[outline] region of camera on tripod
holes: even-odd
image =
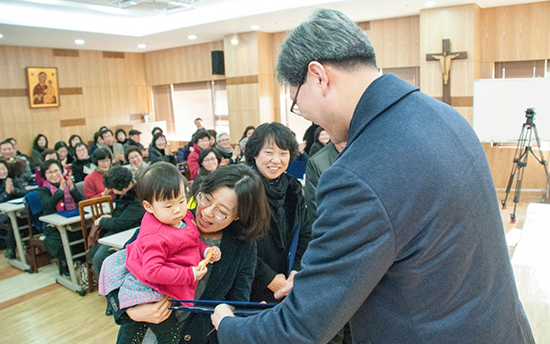
[[[536,114],[534,110],[534,108],[527,108],[527,111],[526,109],[525,114],[526,118],[534,119],[534,117]]]

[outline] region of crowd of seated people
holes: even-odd
[[[38,197],[44,215],[75,209],[81,200],[110,195],[115,201],[114,213],[97,219],[95,224],[107,231],[106,236],[139,226],[145,211],[135,190],[140,175],[152,164],[162,161],[175,165],[187,161],[191,175],[189,191],[193,198],[192,207],[202,239],[223,247],[224,243],[218,236],[225,227],[238,227],[242,233],[234,232],[231,245],[240,245],[255,238],[243,259],[248,259],[247,271],[234,271],[244,284],[234,287],[240,289],[239,300],[273,300],[273,293],[291,281],[294,275],[300,268],[300,259],[310,238],[310,226],[300,186],[293,177],[283,174],[289,162],[298,155],[296,138],[287,127],[276,124],[262,125],[259,131],[253,126],[246,127],[237,145],[232,146],[229,133],[205,129],[200,118],[194,121],[197,128],[188,145],[178,149],[176,158],[161,128],[154,127],[152,143],[146,148],[141,143],[140,131],[118,129],[114,132],[105,126],[94,133],[91,148],[80,135],[71,135],[68,141],[57,141],[52,149],[48,147],[48,137],[39,133],[33,141],[31,159],[17,150],[17,141],[12,138],[0,142],[0,202],[25,196],[27,183],[36,181]],[[68,275],[68,268],[59,231],[53,226],[46,226],[43,231],[45,248],[52,257],[57,259],[60,274]],[[88,253],[97,279],[103,260],[112,253],[107,245],[95,244]],[[289,218],[301,228],[296,258],[291,266],[285,265],[287,248],[293,238]],[[155,320],[150,311],[151,305],[141,305],[127,311],[126,316],[136,320]],[[244,192],[239,182],[253,184],[255,199],[246,200],[246,209],[242,208],[244,199],[234,197]],[[12,234],[8,239],[6,257],[13,260],[16,256],[14,239]],[[206,340],[209,332],[199,327],[196,332]],[[279,168],[274,174],[269,163],[276,159]],[[81,232],[69,232],[69,240],[77,240]],[[285,237],[284,244],[273,241],[274,234]],[[0,215],[0,224],[9,222],[6,216]],[[324,143],[317,133],[315,142]],[[121,313],[114,311],[118,323]],[[255,219],[261,222],[260,228],[254,224]],[[254,268],[256,272],[254,280],[250,270]],[[201,317],[201,326],[209,323]],[[34,181],[31,176],[31,166],[34,173]],[[251,174],[256,176],[252,179],[246,178]],[[226,255],[220,264],[231,256]],[[213,237],[208,233],[219,233]]]

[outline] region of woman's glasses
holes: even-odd
[[[212,200],[209,196],[202,193],[198,193],[197,198],[200,204],[206,208],[212,206]],[[218,207],[215,207],[213,210],[214,215],[217,220],[222,221],[226,220],[229,216],[228,214],[227,214],[222,210]]]

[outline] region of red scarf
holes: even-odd
[[[65,180],[61,181],[64,182],[66,186],[64,192],[64,197],[56,206],[56,210],[58,213],[64,211],[69,210],[76,209],[76,205],[68,187]],[[48,181],[46,181],[45,185],[50,191],[52,195],[56,192],[58,188],[57,188]]]

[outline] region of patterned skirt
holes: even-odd
[[[120,309],[127,308],[139,304],[154,302],[161,300],[164,295],[139,281],[134,275],[129,272],[125,265],[127,255],[125,248],[111,255],[105,259],[102,265],[100,276],[98,283],[99,295],[106,295],[114,290],[119,289],[118,299]]]

